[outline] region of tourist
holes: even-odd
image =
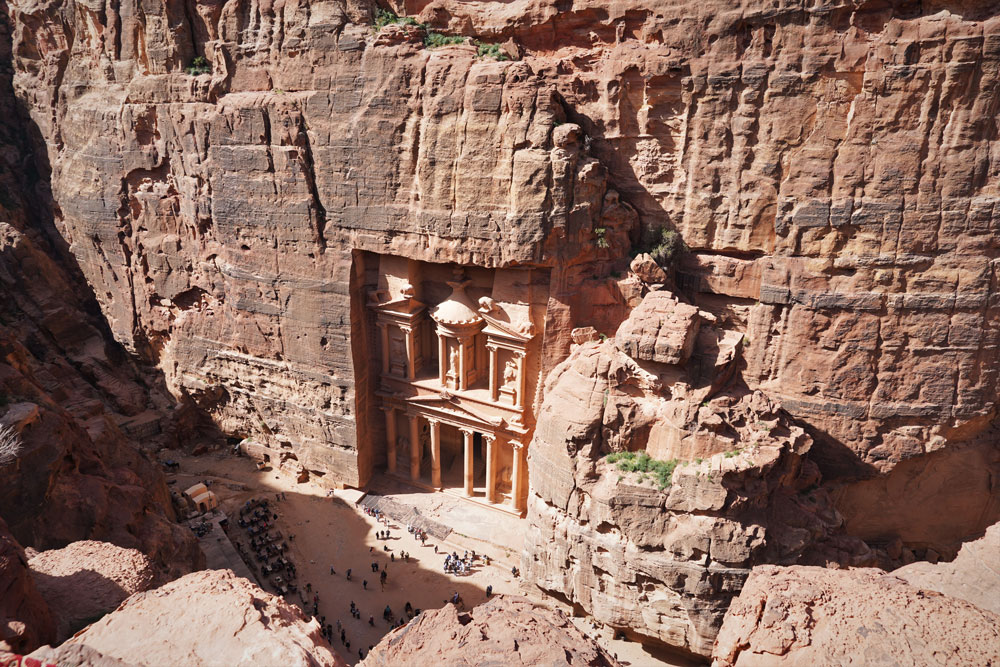
[[[330,575],[335,575],[336,573],[336,572],[333,565],[330,565]]]
[[[374,626],[374,617],[370,615],[369,620],[369,622],[368,620],[370,626]]]
[[[346,578],[349,582],[351,579],[351,573],[352,571],[349,567],[346,572]]]
[[[367,590],[367,580],[363,580],[363,589],[366,590]]]
[[[359,654],[359,659],[362,660],[364,659],[364,651],[361,649],[360,648],[358,652]]]
[[[493,589],[492,585],[488,585],[486,589],[486,594],[487,598],[491,597],[492,595]]]

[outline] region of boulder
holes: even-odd
[[[919,589],[878,569],[841,570],[801,566],[786,567],[764,566],[754,568],[726,615],[712,654],[716,667],[766,665],[924,665],[931,664],[984,665],[1000,663],[1000,616],[963,600]]]
[[[554,667],[573,665],[601,666],[612,667],[620,663],[578,629],[561,612],[540,607],[522,597],[497,596],[465,613],[450,604],[441,609],[424,612],[406,625],[385,636],[360,665],[364,667],[423,667],[427,665],[458,666],[493,664],[500,665],[544,665]]]
[[[643,282],[649,284],[661,284],[667,281],[667,274],[648,253],[641,253],[634,258],[630,264],[630,270],[634,274]]]
[[[160,588],[132,595],[117,609],[66,642],[85,645],[106,656],[140,666],[189,664],[238,665],[285,665],[307,667],[339,667],[345,664],[321,635],[318,621],[306,619],[299,609],[229,570],[206,570],[189,574]]]
[[[31,558],[28,564],[40,593],[52,611],[57,624],[57,641],[63,641],[86,625],[118,607],[120,603],[134,593],[147,590],[154,585],[155,572],[149,558],[137,550],[124,548],[108,543],[96,541],[78,541],[60,549],[45,551]]]
[[[650,292],[619,328],[615,340],[618,347],[635,360],[678,365],[687,361],[694,347],[701,321],[698,308],[681,302],[676,296],[666,291]]]

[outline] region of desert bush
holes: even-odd
[[[6,465],[14,461],[23,449],[23,444],[19,432],[10,425],[0,427],[0,465]]]
[[[196,56],[185,69],[186,73],[193,76],[210,73],[212,71],[210,63],[202,56]]]
[[[461,44],[466,42],[466,38],[462,36],[450,36],[435,32],[428,32],[428,33],[424,40],[425,47],[432,48],[455,44]]]
[[[645,452],[617,452],[607,455],[606,460],[610,463],[615,464],[618,470],[631,473],[640,473],[639,482],[645,481],[647,473],[655,478],[658,488],[662,491],[671,484],[672,474],[679,462],[675,459],[664,461],[658,460],[651,457]]]
[[[488,57],[498,61],[505,61],[510,60],[509,55],[503,51],[500,44],[492,44],[477,42],[477,57],[482,58],[486,58]]]

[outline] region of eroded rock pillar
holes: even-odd
[[[474,456],[473,431],[466,429],[461,429],[464,441],[464,492],[467,497],[472,497],[474,494]]]
[[[431,458],[431,485],[435,488],[441,488],[441,466],[440,443],[440,422],[433,420],[429,420],[430,428]]]
[[[496,494],[495,490],[496,484],[496,467],[495,463],[496,453],[496,447],[495,436],[484,433],[483,440],[486,446],[486,497],[487,501],[492,503],[496,502]]]
[[[420,459],[421,459],[418,416],[414,414],[408,415],[410,424],[410,475],[412,480],[418,480],[420,475]]]
[[[396,473],[396,459],[397,437],[396,410],[392,407],[383,407],[386,417],[386,439],[387,445],[386,449],[387,457],[387,471],[390,473]]]

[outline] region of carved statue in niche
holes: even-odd
[[[507,360],[503,372],[503,378],[504,386],[509,387],[513,386],[517,380],[517,365],[515,361],[511,360]]]
[[[449,371],[457,377],[459,370],[459,351],[457,346],[452,346],[449,357]]]
[[[390,360],[398,361],[406,357],[404,340],[397,336],[391,336],[390,341],[389,350]]]

